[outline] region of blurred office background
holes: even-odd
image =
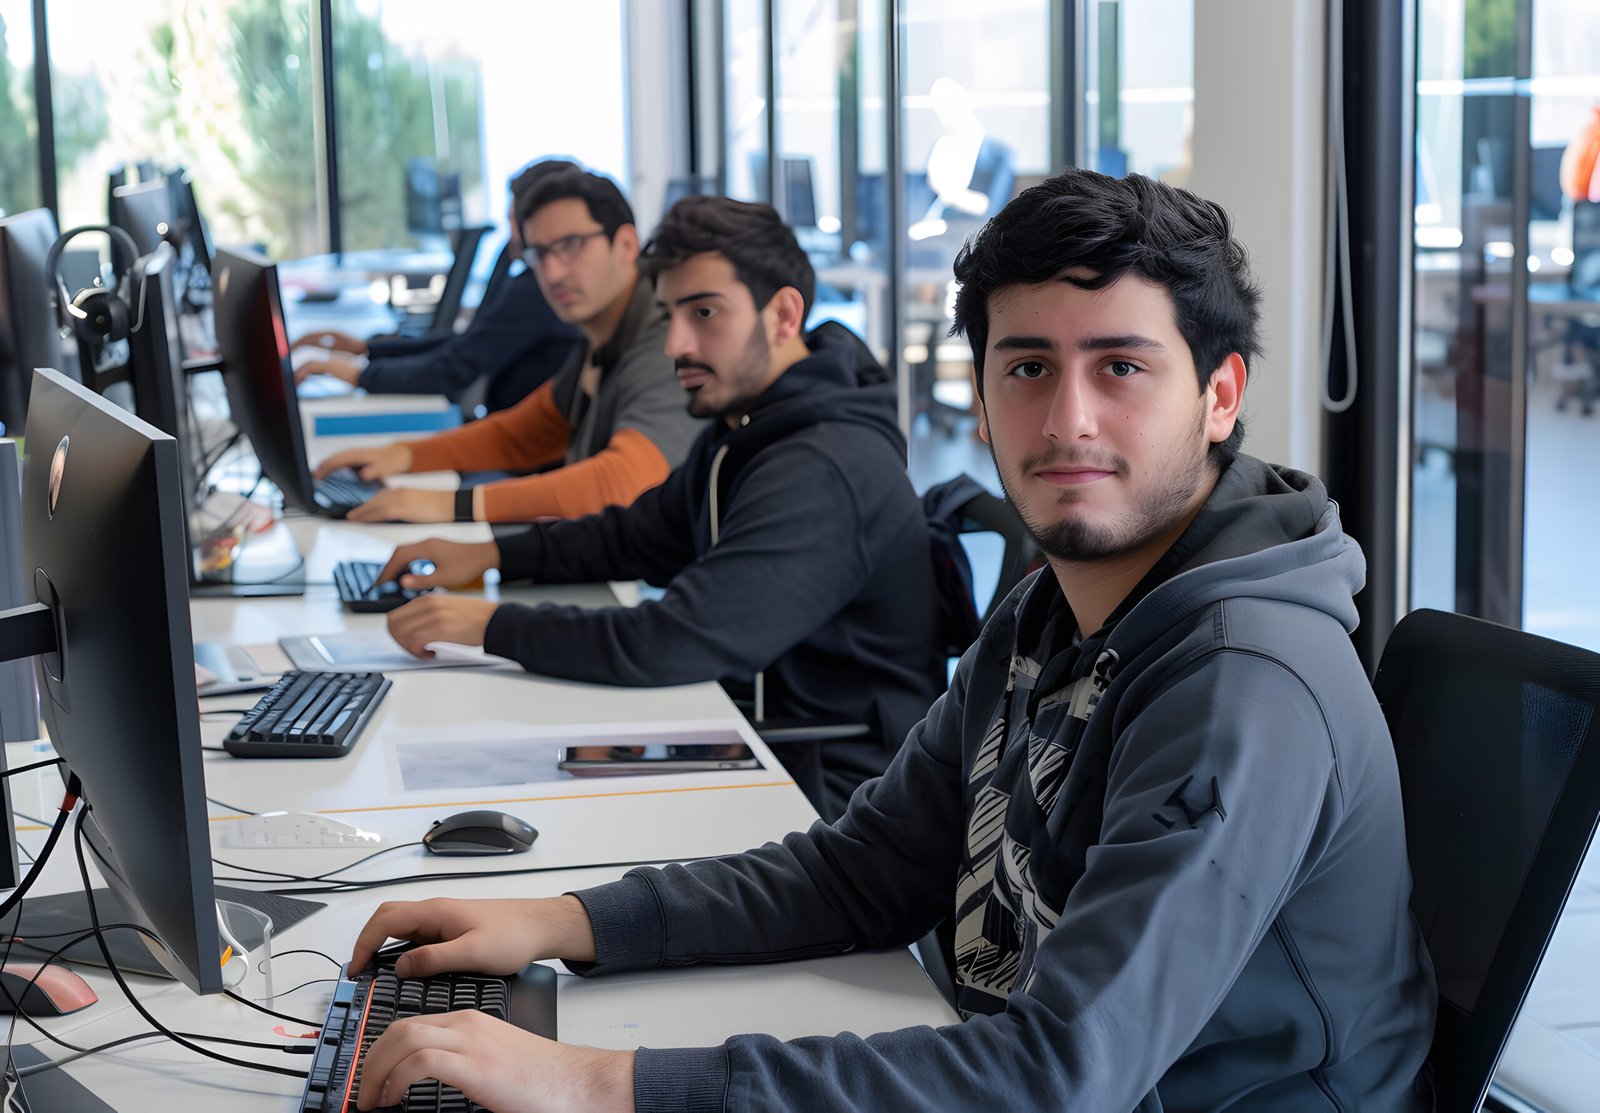
[[[62,228],[105,220],[109,173],[131,182],[186,167],[216,243],[253,243],[283,260],[374,251],[446,253],[460,228],[503,222],[506,177],[533,156],[564,153],[616,178],[630,194],[645,233],[677,196],[710,191],[777,205],[813,258],[820,280],[816,314],[855,328],[896,371],[918,487],[962,469],[997,487],[987,451],[976,438],[968,349],[950,334],[951,263],[963,240],[1019,191],[1066,164],[1151,175],[1214,198],[1232,211],[1264,287],[1267,353],[1251,376],[1249,450],[1325,476],[1370,561],[1358,646],[1371,664],[1398,616],[1421,605],[1474,614],[1600,651],[1600,501],[1589,488],[1600,460],[1600,181],[1571,181],[1586,127],[1600,130],[1600,5],[1591,0],[638,0],[469,0],[452,8],[406,0],[0,0],[0,209],[52,208]],[[1573,1019],[1570,978],[1600,965],[1600,887],[1591,868],[1574,897],[1502,1073],[1506,1099],[1549,1110],[1590,1108],[1600,1088],[1600,1028]]]

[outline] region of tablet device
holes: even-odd
[[[638,746],[584,746],[566,747],[561,750],[558,767],[570,774],[588,776],[621,775],[643,775],[655,773],[753,769],[762,768],[754,752],[744,743],[714,745],[688,744],[650,744]]]

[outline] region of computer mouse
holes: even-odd
[[[435,822],[421,840],[429,852],[440,855],[488,855],[522,853],[528,850],[539,834],[533,827],[520,818],[495,810],[475,810],[456,814]]]
[[[16,1012],[15,1004],[20,1003],[22,1011],[33,1017],[63,1015],[74,1013],[95,1003],[99,999],[91,987],[78,975],[59,965],[40,966],[29,964],[9,964],[0,969],[0,1013]],[[38,975],[32,985],[27,984]]]

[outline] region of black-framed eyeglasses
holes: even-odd
[[[548,244],[528,244],[522,250],[522,260],[531,268],[537,267],[543,259],[567,260],[577,254],[588,240],[598,236],[606,235],[606,230],[602,228],[586,233],[564,236]]]

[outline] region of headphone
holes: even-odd
[[[94,349],[103,344],[128,338],[135,323],[130,303],[132,270],[139,257],[137,246],[126,230],[113,226],[84,225],[69,230],[62,234],[49,249],[45,264],[47,279],[53,278],[56,288],[56,305],[58,322],[64,336],[69,329],[76,335],[79,345]],[[75,237],[88,232],[103,232],[112,240],[113,267],[119,276],[115,290],[94,286],[83,289],[74,298],[69,292],[58,268],[63,249]],[[118,255],[126,255],[125,262],[118,264]]]

